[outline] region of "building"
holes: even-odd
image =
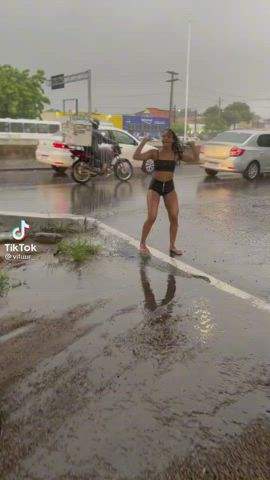
[[[153,107],[149,107],[144,110],[136,113],[134,117],[145,117],[145,118],[149,117],[159,119],[167,119],[167,123],[164,126],[163,130],[169,127],[169,110],[164,110]],[[197,114],[197,111],[189,109],[188,112],[188,116],[187,120],[188,126],[190,133],[195,134],[200,134],[204,129],[204,125],[202,116]],[[178,110],[177,111],[175,107],[172,112],[172,123],[183,124],[185,120],[185,109]]]
[[[123,115],[109,115],[111,114],[105,115],[96,113],[92,113],[92,118],[98,119],[101,123],[106,125],[111,126],[122,129],[123,127]],[[61,111],[51,112],[46,112],[46,111],[42,113],[42,119],[49,121],[59,121],[62,123],[67,121],[70,117],[70,113],[60,112]],[[79,112],[78,116],[73,115],[72,114],[73,118],[77,118],[83,120],[89,118],[88,113],[84,112]]]
[[[159,138],[162,132],[169,127],[169,117],[161,117],[146,115],[142,116],[132,115],[114,115],[93,113],[92,118],[98,119],[103,125],[112,126],[125,130],[136,136],[136,137],[147,136],[154,138]],[[43,120],[59,121],[62,123],[68,121],[71,113],[57,112],[43,112],[42,116]],[[81,112],[74,118],[85,119],[89,118],[89,114]]]
[[[160,138],[162,132],[168,128],[169,128],[169,117],[142,116],[138,115],[123,115],[123,128],[130,133],[137,137],[146,136],[154,138]]]
[[[151,107],[150,107],[140,112],[135,113],[135,116],[146,116],[162,118],[168,118],[169,120],[169,111]]]

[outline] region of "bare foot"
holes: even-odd
[[[140,248],[140,253],[143,255],[150,255],[150,251],[146,245],[142,245],[141,243]]]
[[[183,251],[178,249],[175,247],[171,248],[170,249],[170,253],[176,255],[180,256],[183,255],[184,252]]]

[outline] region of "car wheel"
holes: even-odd
[[[60,173],[65,173],[67,169],[67,167],[60,167],[52,165],[52,169],[53,168],[55,172]]]
[[[144,161],[143,160],[142,167],[142,171],[147,174],[152,174],[154,170],[154,161],[153,159],[149,159]]]
[[[217,175],[218,172],[214,170],[206,168],[205,169],[205,173],[210,176],[212,176],[212,177]]]
[[[243,177],[251,181],[255,180],[256,179],[260,176],[260,166],[258,162],[256,161],[252,161],[248,166],[244,173],[243,172]]]

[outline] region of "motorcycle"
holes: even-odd
[[[117,178],[122,181],[129,181],[133,174],[133,168],[129,160],[121,157],[121,149],[119,145],[115,143],[111,143],[110,145],[99,145],[99,154],[96,153],[92,147],[69,146],[73,159],[75,160],[72,166],[72,177],[76,183],[86,184],[91,178],[100,175],[104,175],[108,176],[114,173]]]

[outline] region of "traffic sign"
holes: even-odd
[[[65,83],[64,74],[59,74],[61,75],[52,76],[51,79],[51,88],[54,89],[58,89],[63,88],[65,87]]]

